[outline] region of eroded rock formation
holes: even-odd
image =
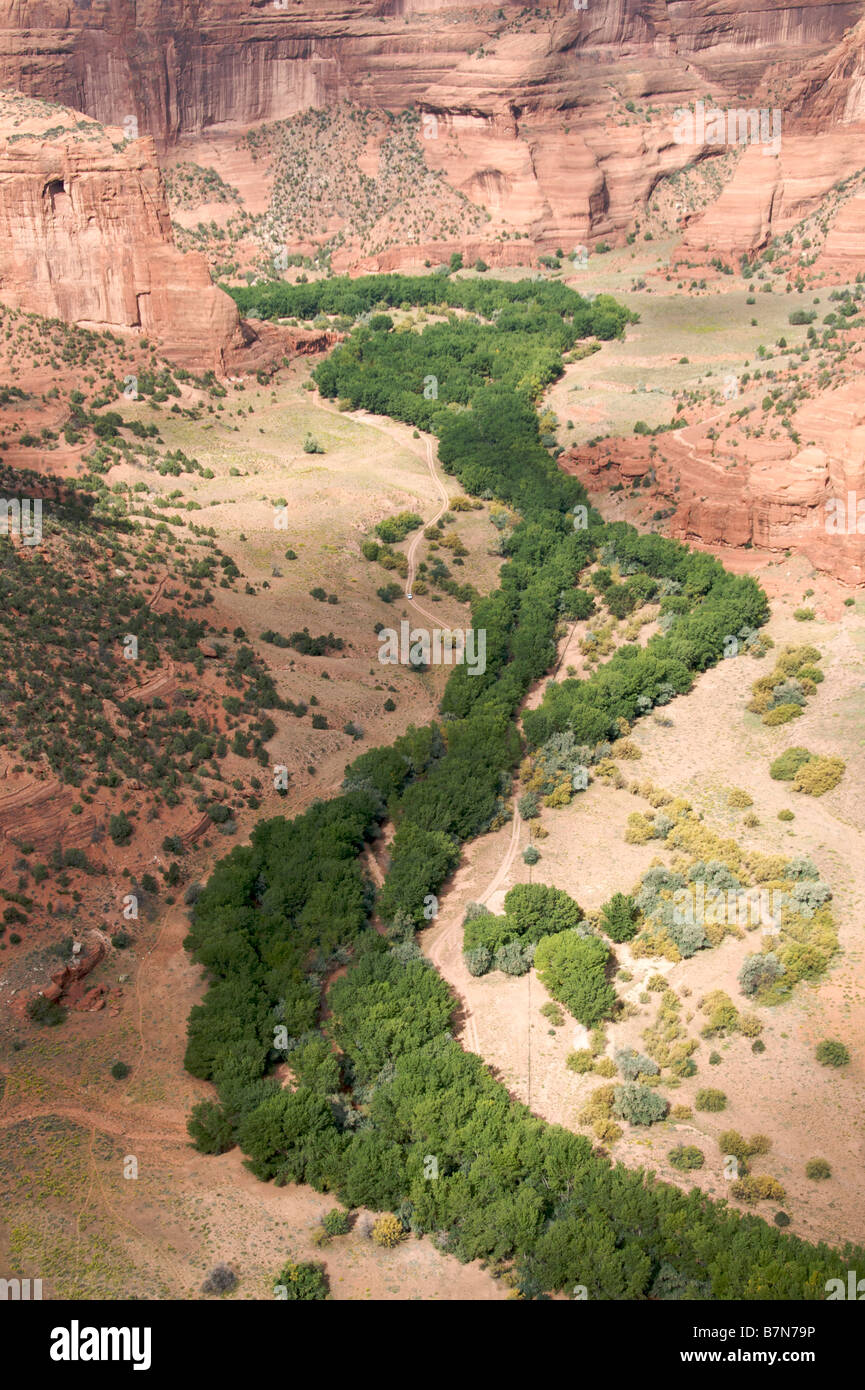
[[[151,138],[126,140],[122,130],[107,128],[74,112],[30,99],[6,96],[0,103],[0,300],[13,307],[96,327],[140,332],[158,341],[167,357],[197,370],[224,370],[227,355],[242,347],[244,340],[234,302],[214,285],[204,256],[194,254],[181,255],[174,244],[164,189]]]
[[[582,479],[591,492],[639,479],[653,478],[653,506],[665,502],[671,510],[664,523],[665,532],[681,539],[717,547],[758,547],[772,551],[794,550],[805,555],[816,568],[851,585],[865,584],[865,401],[861,377],[855,377],[836,389],[826,390],[797,410],[794,419],[799,446],[790,439],[739,438],[736,447],[712,438],[705,422],[663,436],[660,450],[650,454],[649,445],[638,440],[618,441],[612,454],[586,448],[572,450],[563,457],[563,465]]]

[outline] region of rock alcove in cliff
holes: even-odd
[[[52,214],[55,219],[66,218],[71,212],[71,200],[64,181],[61,177],[50,181],[45,185],[44,195],[50,206]]]

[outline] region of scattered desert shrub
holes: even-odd
[[[697,1091],[694,1104],[697,1110],[708,1112],[720,1112],[726,1108],[727,1100],[726,1094],[716,1088],[702,1088]]]
[[[806,1177],[812,1180],[825,1180],[831,1178],[831,1167],[828,1161],[822,1158],[813,1158],[806,1163],[805,1171]]]
[[[625,1048],[615,1053],[615,1062],[618,1069],[626,1081],[634,1081],[642,1075],[658,1075],[660,1071],[657,1062],[643,1054],[631,1048]]]
[[[632,740],[628,738],[621,738],[612,743],[611,756],[629,760],[639,760],[642,756],[642,752],[639,746]]]
[[[477,977],[484,975],[490,970],[493,959],[493,953],[486,947],[482,946],[464,951],[464,961],[471,975]]]
[[[623,1132],[620,1126],[610,1119],[599,1119],[593,1125],[593,1131],[600,1142],[611,1144],[621,1138]]]
[[[611,1058],[605,1057],[601,1057],[595,1064],[594,1070],[597,1074],[606,1078],[610,1078],[617,1075],[617,1068],[615,1063]]]
[[[730,1189],[731,1195],[736,1199],[750,1205],[763,1201],[769,1201],[783,1202],[787,1199],[785,1190],[778,1180],[768,1175],[756,1175],[750,1174],[733,1182]]]
[[[121,811],[109,817],[109,833],[114,844],[120,847],[127,845],[132,836],[133,826],[125,812]]]
[[[376,1219],[372,1227],[371,1236],[374,1243],[384,1248],[395,1248],[405,1237],[406,1233],[398,1217],[392,1213],[384,1213]]]
[[[703,1152],[695,1146],[679,1145],[669,1151],[668,1158],[672,1166],[681,1171],[690,1171],[698,1169],[704,1165],[705,1159]]]
[[[587,1073],[593,1070],[594,1064],[594,1059],[590,1049],[580,1049],[569,1053],[566,1059],[566,1064],[567,1068],[579,1074]]]
[[[737,978],[742,991],[746,996],[753,997],[769,989],[784,972],[784,968],[774,952],[750,954],[742,964]]]
[[[559,1006],[553,1002],[548,1002],[542,1006],[540,1012],[555,1027],[559,1027],[563,1026],[565,1019],[564,1014]]]
[[[668,1067],[674,1075],[682,1077],[694,1074],[695,1067],[690,1055],[699,1047],[698,1040],[689,1038],[680,1018],[681,1002],[673,991],[668,988],[661,997],[656,1021],[644,1031],[643,1038],[647,1053],[662,1067]]]
[[[745,809],[753,805],[753,799],[745,790],[738,788],[733,788],[728,795],[728,804],[731,808],[738,809]]]
[[[66,1018],[66,1010],[56,1001],[47,999],[40,993],[28,1003],[26,1011],[31,1021],[43,1026],[56,1026],[63,1023]]]
[[[625,834],[626,843],[643,844],[654,838],[654,830],[652,822],[643,813],[636,812],[629,814]]]
[[[762,722],[766,725],[772,727],[788,723],[791,719],[801,716],[802,710],[798,704],[786,703],[767,710],[762,717]]]
[[[835,788],[843,776],[847,765],[840,757],[814,756],[798,768],[792,780],[794,790],[813,796],[820,796]]]
[[[591,1094],[579,1115],[579,1123],[593,1125],[597,1120],[611,1119],[616,1088],[613,1084],[605,1084],[596,1088]]]
[[[700,1003],[701,1010],[708,1015],[708,1021],[701,1031],[701,1035],[705,1038],[725,1037],[737,1032],[754,1038],[762,1031],[762,1025],[757,1017],[740,1012],[726,993],[720,990],[715,990],[706,995]]]
[[[235,1288],[238,1282],[236,1274],[227,1264],[222,1263],[216,1265],[208,1274],[202,1285],[202,1292],[217,1295],[230,1292]]]
[[[537,817],[539,814],[539,805],[537,797],[534,792],[528,790],[518,801],[518,810],[521,817],[527,820]]]
[[[823,1065],[839,1068],[850,1062],[850,1055],[846,1046],[838,1040],[823,1040],[817,1046],[815,1052],[816,1059]]]
[[[625,1120],[634,1125],[647,1126],[658,1122],[666,1116],[669,1107],[667,1100],[656,1091],[636,1082],[628,1082],[615,1088],[613,1111],[617,1118]]]
[[[814,756],[806,748],[799,746],[793,746],[773,760],[770,766],[770,776],[775,780],[791,781],[800,767]]]
[[[747,1174],[749,1161],[752,1157],[767,1153],[771,1147],[771,1140],[765,1135],[757,1134],[748,1139],[735,1130],[722,1131],[718,1138],[719,1147],[723,1156],[732,1156],[736,1158],[740,1166],[740,1173]]]
[[[423,518],[418,514],[410,511],[406,511],[378,523],[375,527],[376,534],[387,544],[400,543],[412,531],[423,525]]]

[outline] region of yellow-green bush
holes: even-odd
[[[625,838],[626,843],[641,844],[646,843],[653,838],[652,823],[642,813],[634,812],[628,816]]]
[[[631,739],[626,737],[622,737],[614,741],[611,748],[611,756],[615,758],[622,758],[628,760],[638,760],[642,758],[642,752],[638,745]]]
[[[600,1142],[611,1144],[617,1141],[622,1136],[623,1130],[612,1118],[599,1118],[592,1123],[593,1132]]]
[[[783,1204],[786,1200],[786,1191],[777,1179],[766,1175],[748,1175],[739,1179],[731,1185],[731,1195],[736,1199],[751,1205],[761,1201],[771,1200]]]
[[[378,1217],[373,1225],[371,1234],[373,1242],[384,1248],[394,1248],[404,1239],[406,1234],[398,1217],[392,1213],[385,1213]]]
[[[838,785],[846,769],[846,763],[840,757],[822,756],[814,756],[807,762],[801,765],[793,778],[792,785],[794,790],[813,796],[820,796],[833,789]]]
[[[738,788],[734,788],[729,792],[728,799],[728,806],[735,809],[744,809],[753,805],[753,799],[745,790]]]
[[[596,1088],[588,1099],[579,1116],[579,1122],[588,1125],[592,1125],[599,1121],[611,1119],[616,1087],[612,1084],[605,1084]]]
[[[782,704],[769,709],[763,714],[762,721],[765,725],[773,727],[785,724],[793,719],[801,716],[802,708],[795,704]]]
[[[616,1066],[612,1059],[607,1057],[604,1057],[595,1063],[594,1069],[597,1074],[603,1077],[608,1078],[618,1075]]]
[[[548,807],[555,808],[561,807],[569,804],[573,796],[573,789],[569,778],[560,782],[551,793],[543,797],[543,804]]]

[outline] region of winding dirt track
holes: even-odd
[[[406,598],[413,608],[435,625],[437,621],[437,617],[424,609],[412,596],[412,592],[416,569],[415,558],[423,537],[423,529],[419,529],[411,541],[407,552],[408,572],[406,587]],[[442,504],[436,513],[425,526],[434,525],[447,509],[449,501],[448,494],[435,466],[435,460],[431,437],[425,438],[428,468],[442,499]]]
[[[455,974],[466,969],[462,960],[462,912],[451,910],[442,928],[426,954],[430,961],[444,978],[452,982]],[[511,835],[504,855],[493,877],[483,892],[476,900],[483,904],[501,887],[511,867],[519,845],[521,818],[515,804]],[[470,1050],[482,1056],[475,1019],[470,1007],[466,993],[460,989],[459,995],[463,1010],[463,1041]]]

